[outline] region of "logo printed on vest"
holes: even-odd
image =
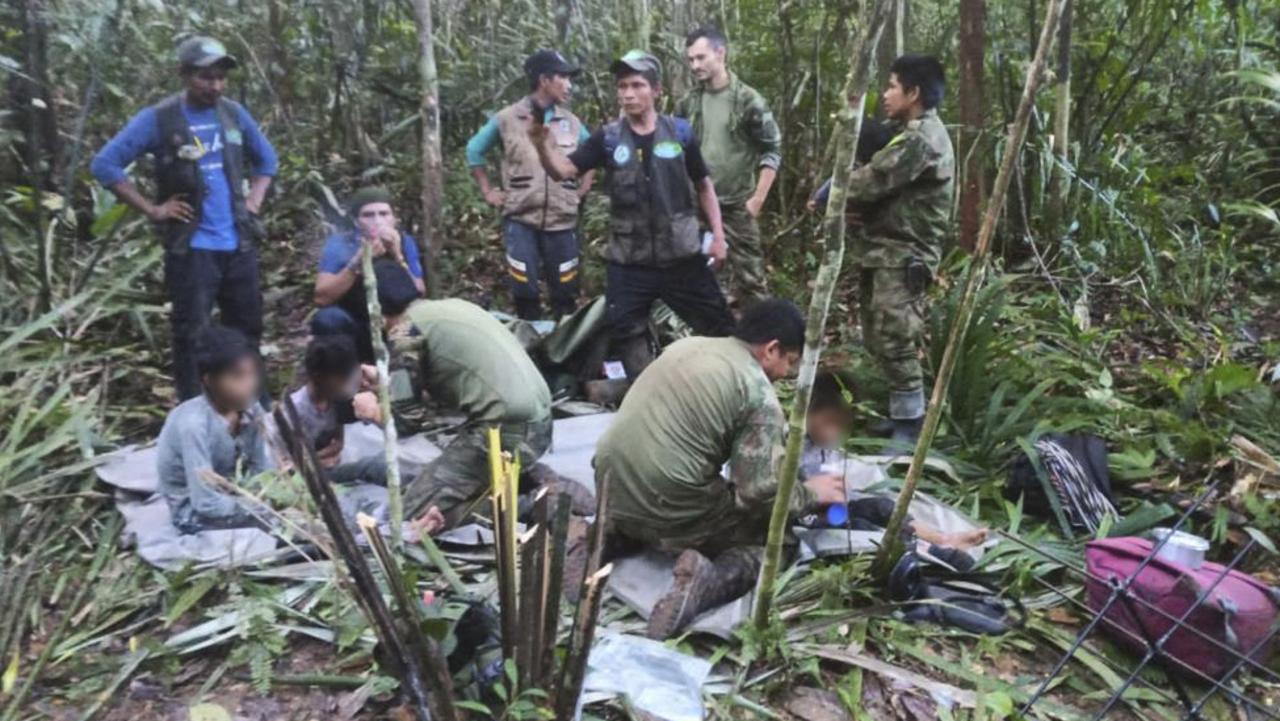
[[[616,164],[620,166],[627,164],[631,155],[629,146],[625,145],[618,145],[613,154],[613,159]]]
[[[665,159],[672,159],[680,156],[683,149],[679,142],[669,140],[658,143],[654,148],[654,156]]]
[[[225,132],[226,143],[239,145],[242,144],[242,135],[240,130],[232,128]]]

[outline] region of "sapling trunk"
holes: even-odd
[[[900,534],[909,506],[922,473],[926,457],[937,430],[951,377],[970,320],[977,295],[985,276],[991,241],[1001,212],[1027,130],[1036,92],[1040,85],[1048,56],[1066,0],[1050,0],[1034,58],[1028,67],[1022,95],[1014,120],[1009,129],[1003,158],[987,205],[960,301],[953,319],[931,394],[921,431],[906,478],[885,531],[874,567],[875,574],[886,577],[903,552]]]
[[[438,239],[436,234],[443,197],[443,168],[440,131],[439,90],[439,78],[434,52],[432,0],[414,0],[413,5],[419,50],[418,68],[422,91],[419,110],[422,123],[422,150],[421,197],[422,219],[419,240],[427,287],[431,297],[438,296],[439,275],[435,266]]]
[[[771,514],[765,555],[757,587],[754,622],[759,629],[768,624],[788,517],[790,497],[796,483],[801,449],[805,431],[804,424],[821,350],[830,304],[839,275],[844,253],[846,229],[845,210],[848,183],[864,112],[866,93],[870,83],[876,48],[895,0],[877,0],[857,46],[843,92],[848,104],[841,112],[834,132],[838,138],[834,171],[823,224],[826,250],[816,277],[807,320],[804,352],[799,368],[795,397],[791,410],[786,454],[778,476],[778,489]]]
[[[384,339],[384,321],[377,292],[377,282],[373,267],[371,248],[366,243],[362,249],[362,265],[371,337],[377,371],[377,393],[384,430],[385,452],[391,533],[393,547],[398,551],[402,548],[402,536],[403,514],[396,427],[391,415],[389,388],[389,355]]]

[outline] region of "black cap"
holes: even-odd
[[[220,42],[212,38],[203,36],[196,36],[187,39],[177,46],[177,55],[179,63],[182,67],[204,68],[219,65],[230,70],[238,66],[237,61],[227,53],[225,46]]]
[[[573,65],[558,52],[550,49],[539,49],[527,57],[523,66],[526,73],[531,79],[544,75],[562,75],[575,76],[581,72],[580,68]]]

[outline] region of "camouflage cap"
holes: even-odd
[[[610,70],[615,76],[626,73],[635,72],[642,73],[652,81],[660,82],[662,78],[662,65],[658,58],[647,52],[636,49],[632,49],[611,64]]]
[[[204,68],[218,65],[228,69],[237,68],[238,62],[228,54],[224,45],[220,42],[212,38],[203,36],[196,36],[187,39],[178,45],[176,54],[180,65],[184,67]]]

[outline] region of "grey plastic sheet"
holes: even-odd
[[[711,662],[673,650],[659,642],[631,635],[607,634],[598,639],[588,658],[588,669],[583,688],[584,696],[593,700],[624,695],[633,707],[665,721],[701,721],[703,717],[702,687],[711,670]]]

